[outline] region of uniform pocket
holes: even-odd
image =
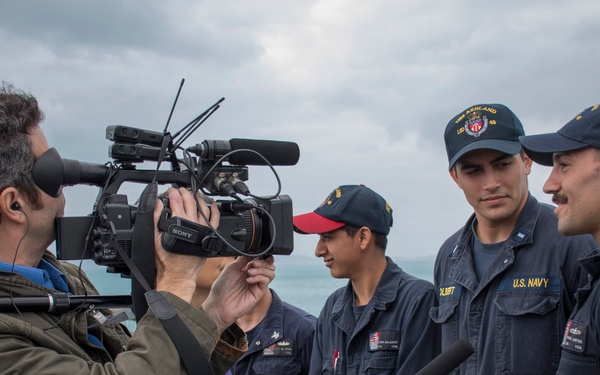
[[[598,358],[589,356],[584,356],[570,353],[564,350],[561,355],[560,366],[557,371],[556,375],[579,374],[592,375],[600,375],[600,363]]]
[[[253,373],[260,375],[277,374],[291,374],[295,375],[301,373],[301,366],[295,358],[285,357],[274,357],[264,358],[254,363],[252,367]]]
[[[499,292],[495,301],[498,312],[496,319],[495,336],[496,363],[498,374],[544,374],[553,373],[557,370],[560,353],[560,336],[564,327],[560,328],[560,319],[558,307],[560,299],[559,293],[527,291],[523,292]]]
[[[394,351],[383,351],[371,353],[363,358],[361,362],[361,373],[368,374],[395,374],[399,368],[398,357],[398,353]]]
[[[441,326],[442,338],[442,348],[446,348],[453,344],[458,338],[458,307],[460,300],[456,297],[451,299],[442,299],[438,307],[432,307],[430,310],[430,316],[433,321]]]
[[[330,375],[337,374],[341,373],[341,368],[343,368],[345,359],[339,356],[335,362],[335,369],[334,366],[334,362],[331,358],[329,359],[323,359],[322,362],[322,374],[328,374]]]

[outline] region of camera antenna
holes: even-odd
[[[180,131],[173,136],[174,138],[178,136],[183,130],[187,128],[187,129],[179,138],[174,145],[174,148],[177,148],[195,132],[215,111],[220,108],[219,102],[220,103],[226,98],[222,98],[207,110],[197,117],[187,125]]]
[[[163,137],[162,144],[160,148],[160,152],[154,177],[151,183],[153,184],[156,183],[157,176],[160,166],[169,147],[172,143],[173,138],[167,130],[178,100],[180,94],[183,86],[185,82],[185,78],[182,78],[174,101],[166,123],[163,132]],[[174,153],[171,158],[174,169],[178,169],[177,160]]]
[[[179,96],[181,92],[183,86],[185,82],[185,80],[186,79],[182,78],[179,88],[177,92],[176,97],[175,99],[169,115],[168,118],[167,122],[163,131],[163,133],[166,133],[172,116],[175,108],[178,101]]]
[[[223,97],[191,121],[180,130],[173,135],[173,139],[176,139],[182,132],[186,132],[180,136],[182,137],[176,141],[175,147],[179,147],[192,133],[210,117],[219,107],[220,109],[220,103],[226,99]]]

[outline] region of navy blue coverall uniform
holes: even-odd
[[[562,347],[562,352],[557,375],[577,375],[581,374],[592,375],[600,375],[600,285],[598,281],[600,277],[600,255],[597,251],[581,260],[582,267],[590,274],[588,284],[577,292],[576,296],[577,304],[566,326]]]
[[[279,374],[284,375],[308,374],[311,353],[316,322],[316,317],[300,309],[281,300],[279,296],[271,288],[272,298],[271,305],[264,319],[254,328],[247,333],[249,347],[247,352],[239,359],[227,374],[239,375],[246,374]]]
[[[328,299],[318,319],[311,361],[310,374],[414,374],[428,363],[438,354],[440,349],[438,326],[431,321],[428,315],[429,310],[437,303],[433,286],[430,282],[416,278],[406,273],[387,256],[387,266],[377,286],[373,296],[357,322],[354,313],[354,293],[350,282],[333,293]]]
[[[473,264],[473,215],[462,229],[449,238],[442,246],[438,254],[434,268],[434,283],[438,293],[439,305],[431,310],[431,318],[442,326],[442,351],[460,338],[469,339],[476,352],[460,365],[458,374],[555,374],[560,356],[560,345],[567,320],[575,304],[574,294],[587,280],[578,263],[578,259],[595,248],[596,244],[591,236],[561,236],[557,230],[557,220],[551,206],[540,203],[530,194],[509,238],[482,278],[478,281]]]

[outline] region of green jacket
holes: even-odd
[[[34,312],[12,313],[0,313],[0,367],[3,374],[186,374],[185,369],[174,346],[159,320],[149,311],[139,322],[132,336],[123,325],[107,325],[96,327],[89,331],[103,343],[104,349],[88,342],[88,326],[96,321],[87,312],[71,311],[60,314]],[[164,292],[165,296],[198,340],[209,357],[216,374],[224,374],[246,350],[247,344],[244,332],[235,324],[220,337],[215,324],[206,314],[172,294]],[[0,297],[7,297],[11,290],[13,296],[37,296],[49,294],[55,291],[36,284],[20,275],[0,272]],[[59,262],[52,253],[46,252],[44,258],[65,274],[71,293],[75,295],[83,295],[84,291],[77,266]],[[99,294],[83,272],[81,277],[88,294]]]

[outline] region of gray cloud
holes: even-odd
[[[187,79],[170,127],[175,131],[221,97],[226,97],[221,109],[198,130],[188,143],[237,137],[291,140],[301,145],[301,159],[297,166],[278,168],[285,193],[292,197],[296,214],[313,210],[335,185],[360,182],[372,187],[389,200],[395,212],[395,224],[390,237],[390,255],[415,256],[435,254],[442,241],[464,223],[471,211],[461,192],[448,177],[442,134],[448,120],[471,104],[497,102],[507,104],[519,116],[530,134],[555,130],[583,108],[600,101],[598,97],[600,50],[599,4],[593,0],[567,4],[559,1],[505,2],[453,1],[272,1],[140,1],[112,0],[100,2],[66,1],[36,1],[4,2],[0,9],[1,78],[37,95],[48,116],[43,126],[50,142],[67,158],[100,163],[107,161],[106,125],[121,124],[159,131],[163,128],[181,78]],[[67,189],[68,215],[86,214],[90,212],[96,188],[78,187]],[[268,194],[276,190],[270,172],[254,166],[249,183],[256,192]],[[548,170],[536,165],[530,178],[531,190],[540,200],[549,201],[540,190]],[[316,238],[297,235],[296,253],[311,254]]]

